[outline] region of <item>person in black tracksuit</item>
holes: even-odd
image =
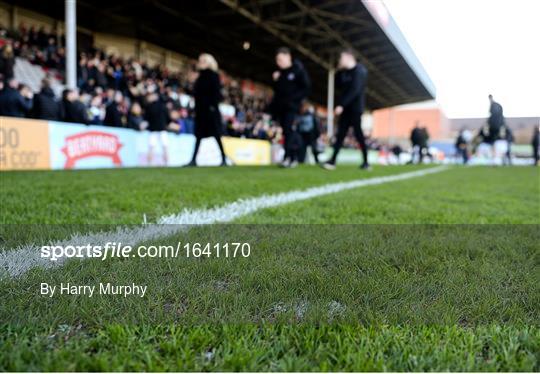
[[[501,130],[505,123],[502,106],[494,100],[491,94],[488,96],[490,104],[489,111],[490,114],[488,119],[486,125],[481,128],[478,135],[477,140],[481,142],[489,145],[491,149],[491,161],[494,162],[496,156],[496,152],[495,145],[496,141],[501,139]]]
[[[409,164],[413,164],[415,160],[419,160],[420,158],[420,146],[422,135],[422,131],[419,125],[419,121],[416,121],[414,127],[411,131],[410,139],[412,148],[411,155],[411,160],[407,163]],[[416,157],[418,154],[418,158]]]
[[[300,61],[292,59],[291,53],[288,48],[281,48],[277,51],[276,58],[276,63],[279,69],[272,74],[274,95],[268,109],[274,120],[280,124],[283,130],[285,149],[284,159],[282,165],[287,167],[291,165],[291,157],[289,147],[289,142],[293,123],[303,100],[309,95],[311,84],[308,74],[303,65]]]
[[[489,131],[488,143],[492,144],[499,139],[500,131],[504,125],[505,121],[504,122],[503,108],[498,102],[494,101],[493,96],[489,95],[488,97],[490,102],[490,110],[489,108],[490,115],[488,119]]]
[[[421,127],[420,130],[419,145],[418,143],[419,151],[419,159],[417,163],[422,164],[424,156],[428,156],[431,162],[433,161],[433,155],[430,153],[429,148],[429,134],[426,127]]]
[[[327,163],[323,164],[324,169],[333,170],[335,167],[336,159],[345,138],[350,127],[353,128],[355,138],[359,144],[363,157],[363,163],[360,168],[366,169],[370,169],[367,156],[367,148],[364,135],[361,126],[361,116],[363,112],[365,103],[365,90],[367,78],[367,70],[362,64],[358,63],[352,51],[347,50],[342,52],[340,56],[339,67],[340,70],[336,77],[336,87],[340,93],[335,110],[335,114],[339,116],[338,129],[332,157]]]

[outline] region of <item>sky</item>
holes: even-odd
[[[502,106],[506,117],[540,116],[540,0],[383,0],[386,6],[435,85],[437,92],[437,101],[449,118],[487,117],[489,104],[487,97],[490,92]]]

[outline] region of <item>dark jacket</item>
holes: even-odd
[[[15,58],[13,57],[5,57],[1,55],[0,56],[0,74],[2,74],[3,75],[5,80],[7,80],[11,78],[13,78],[14,74]]]
[[[455,147],[458,149],[464,149],[467,145],[468,144],[463,135],[460,133],[457,138],[455,143]]]
[[[422,127],[424,128],[420,128],[420,137],[418,145],[421,147],[428,147],[429,135],[426,128]]]
[[[139,115],[129,114],[128,116],[127,123],[127,127],[135,130],[140,131],[141,129],[141,125],[144,121],[144,120],[143,116]]]
[[[279,69],[280,74],[278,80],[273,82],[274,95],[269,107],[270,113],[275,117],[284,112],[290,112],[297,113],[303,100],[309,95],[311,87],[311,82],[309,76],[302,63],[298,60],[294,60],[292,66],[287,69]]]
[[[413,146],[420,145],[420,144],[422,140],[422,131],[419,127],[415,127],[411,132],[411,134],[410,139]]]
[[[32,117],[38,119],[60,121],[62,116],[61,106],[59,102],[55,100],[55,95],[51,88],[47,87],[44,87],[39,94],[34,97],[32,112]]]
[[[499,137],[500,139],[508,141],[510,143],[511,143],[515,140],[514,139],[513,133],[511,129],[505,125],[504,125],[500,128]]]
[[[540,129],[536,128],[535,128],[531,142],[532,146],[538,148],[540,145]]]
[[[490,126],[490,131],[497,131],[501,128],[500,127],[504,125],[504,121],[503,110],[502,106],[498,103],[494,101],[493,101],[490,106],[490,116],[488,120],[489,128]]]
[[[32,100],[25,98],[16,90],[8,86],[0,92],[0,115],[7,116],[21,117],[25,117],[32,107]]]
[[[367,69],[362,64],[358,63],[355,67],[351,69],[339,71],[336,76],[336,87],[339,93],[337,102],[337,106],[342,106],[345,112],[361,113],[364,111],[365,101],[365,90],[367,79]]]
[[[62,120],[66,122],[78,123],[87,124],[89,123],[89,119],[84,104],[78,100],[71,102],[67,100],[63,100],[61,105],[62,111]]]
[[[106,112],[104,120],[104,122],[103,120],[105,126],[117,127],[123,127],[124,125],[123,115],[119,108],[117,103],[113,101],[113,102],[106,106]]]
[[[196,137],[201,138],[213,136],[221,136],[223,129],[222,119],[219,110],[219,104],[222,99],[220,76],[215,72],[209,69],[201,70],[199,76],[194,85],[195,111],[195,133]]]
[[[155,101],[148,104],[145,109],[145,119],[148,123],[148,131],[165,131],[167,127],[169,118],[167,108],[164,102],[160,99]]]
[[[305,134],[308,133],[312,135],[316,140],[320,135],[320,121],[314,113],[305,113],[296,117],[295,122],[298,127],[298,131]]]

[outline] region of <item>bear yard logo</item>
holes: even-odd
[[[122,162],[119,153],[119,151],[122,146],[117,135],[99,131],[87,131],[89,132],[80,133],[69,136],[65,138],[65,144],[61,151],[66,155],[65,169],[72,169],[77,161],[86,158],[99,156],[104,157],[109,157],[114,165],[121,166]]]

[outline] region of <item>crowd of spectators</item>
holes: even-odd
[[[65,49],[60,45],[63,45],[63,38],[56,35],[57,34],[47,32],[44,27],[36,28],[35,26],[27,27],[22,23],[18,30],[8,30],[0,25],[0,47],[2,47],[2,52],[0,58],[0,72],[5,80],[12,78],[14,74],[15,57],[25,58],[32,63],[40,65],[47,69],[55,69],[59,71],[63,71],[65,67]]]
[[[52,78],[63,79],[65,64],[64,38],[47,32],[44,28],[26,27],[22,25],[18,30],[10,31],[0,26],[0,115],[4,115],[119,127],[143,130],[149,126],[146,109],[156,95],[165,105],[168,131],[179,133],[194,133],[192,86],[197,76],[194,63],[188,63],[183,71],[172,71],[161,65],[151,66],[145,62],[132,58],[127,59],[105,53],[97,48],[80,52],[77,73],[77,90],[65,89],[59,98],[55,95],[51,82]],[[227,77],[224,81],[222,110],[226,135],[232,136],[280,141],[281,131],[264,112],[269,97],[262,92],[251,94],[244,93],[238,80]],[[33,93],[27,85],[21,84],[14,79],[15,57],[20,57],[42,67],[50,78],[43,80],[40,92]]]

